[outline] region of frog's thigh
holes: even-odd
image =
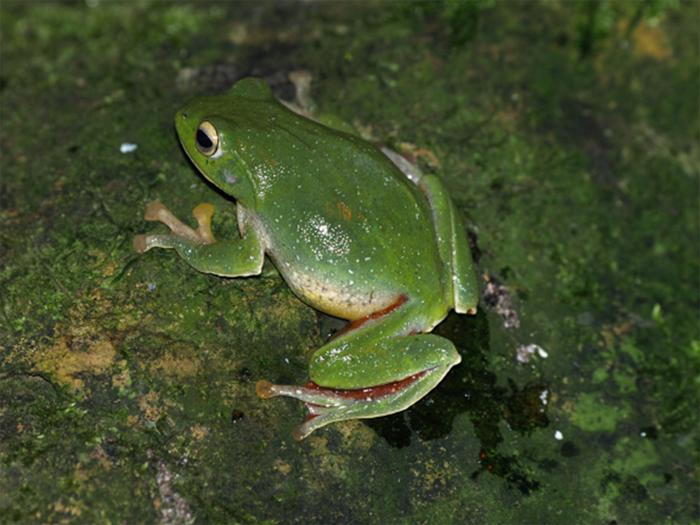
[[[412,163],[402,155],[386,147],[382,147],[381,150],[388,159],[410,180],[415,184],[418,185],[420,181],[424,176],[422,172],[418,167],[418,166]]]
[[[152,235],[145,237],[149,244],[147,249],[154,247],[175,249],[184,260],[198,271],[229,277],[236,277],[260,274],[264,261],[264,252],[262,244],[256,232],[252,228],[247,231],[245,236],[239,239],[222,241],[217,241],[211,244],[201,244],[173,234],[165,235]]]
[[[458,313],[475,313],[478,300],[478,292],[474,267],[467,239],[466,231],[460,215],[449,196],[446,189],[440,180],[432,175],[423,175],[418,185],[427,197],[433,212],[435,230],[437,236],[440,255],[446,266],[447,275],[451,277],[451,281],[447,283],[448,300]]]
[[[406,379],[422,372],[437,372],[435,384],[444,376],[451,367],[459,363],[461,358],[454,346],[448,339],[432,334],[405,336],[393,336],[375,341],[347,342],[338,345],[330,344],[320,349],[313,356],[309,370],[310,379],[319,386],[335,389],[359,389],[388,384]]]
[[[420,372],[442,370],[438,375],[442,378],[449,368],[460,362],[461,358],[454,346],[449,340],[433,334],[405,335],[393,335],[405,329],[412,316],[413,308],[401,308],[384,317],[371,321],[367,324],[331,341],[316,351],[310,360],[309,371],[310,379],[319,386],[340,389],[356,389],[386,384],[405,379]]]

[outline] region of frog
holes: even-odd
[[[300,385],[276,384],[262,378],[254,385],[259,399],[285,396],[303,402],[309,413],[292,434],[299,441],[329,423],[386,416],[409,408],[433,390],[462,358],[451,340],[430,332],[453,310],[460,314],[476,314],[478,294],[475,269],[462,217],[438,175],[423,172],[399,154],[365,140],[338,119],[314,118],[309,109],[278,100],[265,80],[247,76],[222,94],[195,97],[175,114],[175,130],[185,154],[205,179],[234,200],[238,231],[224,240],[213,234],[211,221],[216,209],[209,203],[198,204],[192,211],[197,227],[184,223],[160,201],[149,203],[143,219],[163,223],[170,232],[139,234],[133,240],[134,249],[141,254],[155,248],[175,250],[184,261],[200,272],[233,278],[261,275],[266,256],[298,299],[322,313],[348,321],[343,328],[310,355],[307,382]]]

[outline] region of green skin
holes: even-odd
[[[461,219],[440,181],[435,176],[402,172],[397,154],[383,153],[373,145],[346,131],[303,117],[277,101],[264,81],[248,77],[236,83],[230,91],[217,96],[195,98],[177,113],[175,125],[184,150],[205,178],[236,199],[240,238],[216,242],[208,229],[212,209],[194,210],[201,227],[195,231],[181,223],[160,204],[146,212],[146,219],[166,222],[172,234],[137,236],[134,247],[142,252],[154,247],[175,249],[183,259],[199,271],[232,277],[260,274],[266,253],[299,298],[320,311],[355,322],[313,354],[308,370],[312,384],[305,387],[258,382],[257,391],[261,397],[288,396],[305,401],[311,415],[294,433],[299,440],[327,423],[352,419],[378,417],[406,409],[432,390],[461,358],[450,340],[428,333],[453,309],[460,313],[475,313],[478,296],[474,269]],[[219,141],[214,150],[203,152],[199,126],[209,121]]]

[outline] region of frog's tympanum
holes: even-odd
[[[409,163],[395,153],[381,150],[353,134],[302,116],[276,100],[265,81],[246,77],[223,95],[195,98],[176,114],[175,126],[184,151],[206,179],[236,200],[239,234],[230,240],[219,240],[211,233],[212,204],[199,204],[193,211],[199,227],[192,230],[160,203],[149,204],[144,218],[165,223],[172,232],[136,236],[133,246],[141,253],[155,247],[173,249],[198,271],[229,277],[259,275],[267,254],[298,298],[320,311],[350,321],[344,329],[310,356],[309,381],[302,386],[273,384],[262,379],[255,387],[259,397],[288,396],[304,401],[310,413],[294,434],[299,440],[330,422],[383,416],[406,409],[432,390],[461,358],[450,340],[428,333],[453,309],[460,313],[475,313],[478,297],[474,269],[462,220],[438,177],[399,167]]]

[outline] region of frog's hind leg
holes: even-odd
[[[446,267],[446,274],[452,278],[446,284],[446,292],[448,301],[458,313],[475,313],[478,300],[478,292],[473,262],[466,235],[466,231],[459,212],[450,198],[445,187],[438,177],[431,175],[424,175],[420,169],[403,156],[388,148],[382,146],[381,151],[399,170],[421,190],[428,200],[433,213],[433,218],[441,257]]]
[[[381,147],[382,152],[405,176],[415,184],[418,185],[423,177],[423,174],[417,165],[413,164],[402,155],[394,151],[387,147]]]
[[[305,402],[309,410],[309,417],[295,432],[295,437],[300,440],[315,430],[332,422],[353,419],[378,417],[404,410],[419,400],[437,385],[454,365],[461,361],[461,357],[449,340],[433,334],[417,334],[416,319],[420,320],[421,305],[407,303],[382,317],[374,318],[332,340],[315,352],[308,367],[311,381],[302,386],[273,384],[261,380],[256,386],[257,395],[264,398],[283,396],[295,398]],[[425,329],[434,324],[425,320]]]
[[[437,365],[430,369],[415,373],[401,380],[371,387],[352,389],[334,389],[322,387],[311,381],[302,386],[290,385],[277,385],[263,380],[256,383],[256,392],[259,397],[264,398],[283,396],[295,398],[304,402],[308,410],[308,414],[304,422],[294,430],[293,437],[298,440],[303,439],[316,430],[331,423],[347,420],[380,417],[407,409],[431,391],[444,377],[452,366],[460,361],[454,356],[451,364]],[[441,338],[444,344],[445,353],[459,355],[449,341]]]

